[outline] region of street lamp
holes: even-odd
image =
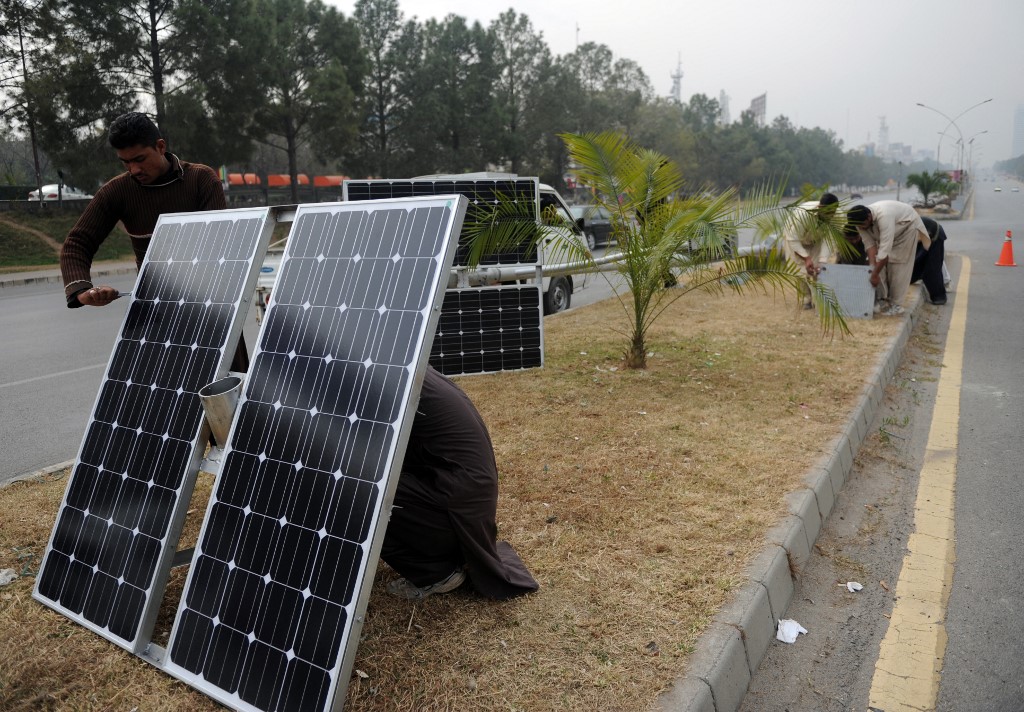
[[[968,174],[969,180],[973,182],[973,143],[976,137],[983,134],[988,133],[988,130],[983,130],[973,135],[968,141],[969,148],[968,161]]]
[[[916,105],[930,110],[947,119],[950,123],[942,133],[945,134],[945,130],[948,130],[949,125],[953,126],[957,131],[962,143],[963,139],[963,135],[955,121],[960,118],[970,111],[977,107],[992,101],[993,99],[989,98],[966,109],[959,114],[954,118],[950,118],[949,116],[935,108],[917,101]],[[937,169],[939,166],[939,149],[941,145],[941,136],[940,142],[937,148],[936,157]],[[957,166],[958,170],[961,167]]]

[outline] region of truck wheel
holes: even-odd
[[[563,277],[558,277],[551,280],[548,290],[544,295],[544,315],[557,313],[569,309],[571,302],[571,287],[567,278]]]

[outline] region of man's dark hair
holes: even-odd
[[[847,213],[847,220],[849,224],[859,227],[864,226],[870,216],[870,212],[869,208],[863,205],[854,205]]]
[[[109,142],[112,147],[118,150],[138,145],[151,147],[156,145],[157,141],[162,138],[161,132],[155,123],[146,115],[140,112],[128,112],[116,118],[111,124],[109,131]]]
[[[819,200],[819,206],[825,206],[838,203],[839,201],[836,195],[826,192],[821,197]]]

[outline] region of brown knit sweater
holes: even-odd
[[[112,179],[100,188],[68,235],[61,250],[60,261],[68,307],[80,307],[77,296],[80,292],[93,286],[91,279],[91,265],[97,250],[120,220],[130,237],[137,263],[140,267],[160,214],[225,209],[226,203],[222,186],[216,172],[206,165],[181,162],[174,154],[166,153],[172,169],[156,183],[146,186],[139,183],[127,172]]]

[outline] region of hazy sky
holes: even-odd
[[[955,120],[966,143],[974,136],[973,155],[976,166],[1010,158],[1014,109],[1024,101],[1024,2],[1018,0],[861,0],[854,2],[819,0],[706,0],[697,3],[680,0],[518,0],[514,1],[398,0],[406,18],[439,18],[453,13],[487,25],[509,7],[528,16],[555,55],[572,52],[578,41],[606,44],[615,55],[639,62],[659,95],[670,95],[673,71],[681,62],[683,100],[698,92],[717,98],[723,89],[730,98],[730,112],[734,121],[755,96],[767,92],[767,118],[786,115],[795,125],[831,129],[848,149],[877,139],[882,115],[889,127],[889,140],[935,151],[948,121],[937,113],[915,105],[922,102]],[[950,160],[956,151],[957,129],[951,127],[942,142],[940,157]],[[326,0],[350,16],[356,0]],[[988,98],[993,101],[957,116]]]

